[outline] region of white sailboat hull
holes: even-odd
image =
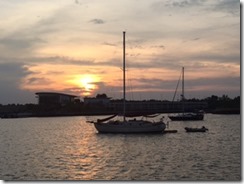
[[[95,128],[96,128],[99,133],[163,133],[166,127],[165,123],[161,122],[152,123],[152,122],[136,120],[132,120],[132,121],[121,122],[111,121],[107,123],[94,123]]]

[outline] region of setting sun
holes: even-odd
[[[85,76],[80,79],[81,86],[85,88],[86,90],[90,90],[94,89],[95,85],[92,83],[94,82],[93,77],[89,76]]]
[[[96,83],[99,82],[99,77],[98,77],[94,75],[78,75],[80,76],[76,76],[74,80],[72,80],[72,83],[79,87],[83,89],[82,94],[83,95],[88,96],[86,95],[91,95],[92,92],[96,89],[97,89],[97,87]]]

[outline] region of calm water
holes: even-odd
[[[241,124],[240,115],[217,115],[207,114],[204,121],[194,122],[170,122],[170,129],[177,129],[179,133],[167,134],[148,135],[98,134],[92,124],[85,123],[86,117],[31,118],[15,119],[0,119],[0,179],[3,180],[141,180],[202,180],[206,181],[213,180],[224,180],[228,181],[241,179]],[[203,125],[210,129],[208,133],[185,133],[184,126],[200,127]]]

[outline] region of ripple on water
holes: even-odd
[[[209,181],[216,180],[235,181],[240,180],[241,173],[240,138],[240,116],[223,116],[207,114],[204,122],[175,122],[170,124],[170,129],[177,129],[178,133],[174,134],[156,135],[148,135],[98,134],[92,124],[87,124],[84,117],[37,118],[31,118],[0,120],[0,148],[1,146],[0,159],[1,163],[0,170],[1,179],[8,180],[141,180],[180,180],[185,181],[200,180]],[[186,134],[184,128],[186,126],[199,126],[203,124],[211,130],[207,133],[199,134]]]

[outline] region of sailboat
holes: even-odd
[[[125,32],[123,32],[123,120],[113,120],[113,119],[116,115],[103,119],[99,119],[93,123],[96,129],[99,133],[163,133],[167,125],[163,122],[163,118],[156,122],[142,119],[139,120],[135,118],[133,119],[127,120],[126,117],[126,97],[125,70]]]
[[[182,100],[181,98],[182,104],[182,113],[176,115],[172,115],[168,116],[172,121],[183,121],[194,120],[194,121],[198,120],[202,120],[204,119],[204,115],[203,112],[199,112],[195,113],[193,112],[187,113],[185,112],[184,103],[185,99],[184,92],[184,67],[182,67],[182,96],[181,94]]]

